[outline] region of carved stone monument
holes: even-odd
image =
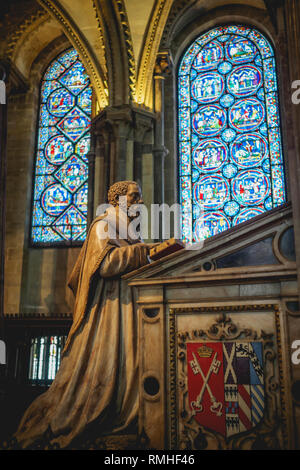
[[[288,364],[289,344],[285,337],[291,300],[297,300],[297,278],[295,262],[289,254],[284,240],[292,230],[289,206],[267,215],[268,227],[264,218],[243,224],[228,237],[216,237],[206,240],[201,250],[180,250],[124,276],[136,292],[139,326],[139,430],[147,436],[149,449],[203,450],[230,449],[293,449],[292,425],[294,417],[290,395],[291,383]]]
[[[110,435],[124,430],[136,422],[138,410],[138,367],[137,344],[137,322],[132,293],[126,282],[121,280],[121,276],[148,263],[148,254],[153,245],[142,243],[140,239],[124,238],[120,236],[121,223],[127,227],[130,221],[126,210],[119,207],[119,196],[127,196],[127,209],[134,204],[141,203],[141,191],[136,182],[124,181],[113,184],[108,193],[108,200],[111,206],[103,215],[96,218],[90,226],[89,232],[69,281],[69,285],[76,297],[73,322],[62,356],[62,361],[56,377],[48,391],[36,399],[27,410],[22,419],[15,437],[19,446],[23,448],[66,448],[83,433],[89,433],[96,429],[98,435]],[[115,232],[114,238],[109,235]]]

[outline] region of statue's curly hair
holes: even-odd
[[[120,181],[115,183],[109,188],[108,193],[108,201],[110,205],[116,206],[118,205],[118,201],[120,196],[124,196],[126,195],[128,190],[128,186],[132,184],[139,186],[137,182],[133,181]]]

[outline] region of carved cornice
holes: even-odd
[[[72,313],[63,313],[59,314],[57,313],[53,314],[31,313],[26,314],[24,313],[12,313],[8,314],[4,315],[5,320],[16,320],[16,321],[20,320],[24,321],[25,320],[32,320],[32,319],[36,320],[36,319],[48,321],[60,319],[72,319]]]
[[[178,16],[183,14],[183,10],[190,7],[195,3],[196,3],[196,0],[193,1],[189,0],[175,0],[170,10],[166,23],[162,37],[161,42],[161,47],[164,48],[168,47],[169,43],[169,36]]]
[[[129,23],[124,2],[124,0],[116,0],[117,7],[116,11],[119,22],[123,32],[127,55],[128,67],[129,91],[130,99],[133,100],[135,99],[136,91],[136,75],[135,60],[134,55],[133,46],[129,24]]]
[[[95,15],[97,22],[98,33],[99,37],[99,41],[102,52],[100,55],[99,60],[102,68],[106,75],[107,75],[107,69],[105,55],[105,49],[104,30],[101,18],[101,16],[97,7],[95,0],[92,0],[92,6],[95,13]],[[105,85],[107,88],[107,84],[105,81]]]
[[[105,75],[96,58],[92,49],[77,26],[64,9],[60,6],[56,0],[38,0],[41,5],[61,24],[65,33],[78,52],[89,76],[101,108],[103,108],[108,105],[107,92],[104,85],[105,79]]]
[[[154,114],[141,109],[131,104],[126,105],[111,107],[106,107],[93,121],[93,127],[96,133],[105,134],[108,132],[113,132],[115,138],[120,137],[125,137],[132,131],[134,131],[138,141],[140,138],[139,134],[144,135],[146,131],[151,129],[155,118]]]
[[[118,10],[116,3],[109,0],[94,0],[98,13],[103,25],[105,48],[107,71],[107,76],[109,91],[109,105],[111,106],[120,105],[129,102],[129,97],[128,76],[129,72],[127,62],[127,52],[125,40],[122,31]]]
[[[72,323],[73,317],[71,313],[66,313],[62,314],[56,313],[43,314],[39,313],[29,313],[27,314],[23,313],[15,314],[5,314],[3,320],[3,325],[6,337],[9,338],[11,343],[11,338],[29,338],[33,336],[38,336],[58,334],[66,334],[70,328]]]
[[[153,72],[156,58],[164,28],[172,3],[172,0],[157,0],[148,28],[145,44],[141,58],[138,75],[136,98],[137,102],[145,105],[150,108],[152,107],[151,98]]]
[[[17,43],[22,39],[23,35],[27,33],[27,31],[42,23],[49,17],[47,12],[43,8],[39,8],[36,12],[32,14],[22,22],[16,27],[14,29],[13,34],[9,35],[6,47],[5,54],[10,60],[13,57]]]
[[[274,309],[272,310],[278,311],[278,304],[249,304],[245,305],[228,305],[212,307],[198,307],[170,308],[170,315],[173,315],[185,313],[205,313],[203,312],[212,313],[217,313],[219,312],[223,314],[225,312],[243,312],[256,311],[269,310]]]
[[[253,340],[261,339],[266,340],[270,340],[273,336],[273,334],[267,334],[262,329],[259,337],[258,334],[254,329],[242,329],[233,322],[231,317],[226,315],[224,312],[229,310],[238,312],[251,311],[257,311],[275,309],[273,310],[278,311],[278,305],[263,305],[259,308],[255,305],[247,305],[247,309],[245,306],[239,307],[235,306],[230,308],[227,305],[226,308],[214,308],[213,311],[221,312],[219,316],[215,320],[208,329],[204,330],[201,329],[197,330],[182,332],[178,332],[177,336],[182,348],[187,341],[200,341],[201,339],[217,341],[222,340],[234,340],[242,337]],[[207,308],[206,312],[210,310]],[[203,312],[205,312],[204,308]]]

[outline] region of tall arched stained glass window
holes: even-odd
[[[257,215],[261,214],[286,202],[286,193],[281,136],[275,61],[273,48],[261,33],[247,27],[235,25],[215,28],[197,38],[186,52],[180,64],[178,76],[179,132],[179,175],[180,197],[182,208],[182,235],[186,242],[196,242],[226,230]]]
[[[86,235],[87,200],[88,190],[88,163],[87,154],[89,150],[90,142],[89,130],[91,119],[91,98],[92,92],[88,76],[75,50],[71,49],[63,53],[52,62],[45,72],[41,83],[38,136],[35,167],[35,178],[33,198],[31,233],[31,240],[33,244],[70,244],[84,240]]]

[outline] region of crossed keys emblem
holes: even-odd
[[[197,397],[195,401],[191,402],[191,405],[194,413],[201,413],[204,409],[202,402],[205,390],[207,390],[209,394],[212,405],[210,406],[210,410],[218,416],[222,416],[222,409],[223,405],[221,402],[217,402],[216,398],[213,395],[208,382],[212,373],[217,374],[221,365],[221,361],[217,360],[217,353],[216,351],[210,366],[210,367],[206,376],[204,374],[202,370],[199,362],[194,352],[192,354],[194,359],[193,364],[194,365],[193,370],[200,373],[203,380],[203,384],[200,393]]]

